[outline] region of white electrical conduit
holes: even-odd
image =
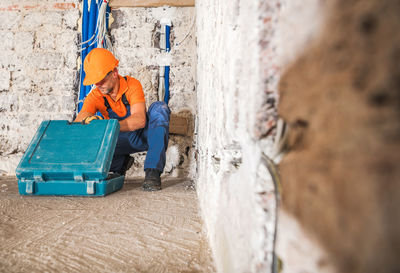
[[[180,45],[184,42],[191,33],[196,21],[196,16],[193,16],[193,18],[190,26],[187,32],[184,36],[180,41],[175,43],[174,46],[170,46],[170,50],[168,53],[166,50],[166,40],[165,27],[167,26],[171,26],[172,24],[171,20],[167,18],[162,18],[160,21],[161,26],[160,35],[160,47],[161,51],[165,54],[173,54],[178,47]],[[159,78],[158,95],[159,100],[164,100],[165,92],[165,86],[164,82],[165,78],[165,65],[169,65],[170,61],[169,58],[162,58],[162,63],[164,64],[160,64],[159,74]]]

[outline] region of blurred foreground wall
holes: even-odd
[[[391,0],[377,1],[332,1],[325,24],[318,36],[313,38],[303,52],[289,64],[283,73],[279,88],[280,96],[279,113],[290,125],[287,146],[289,152],[280,165],[282,178],[284,207],[328,252],[329,258],[337,267],[338,272],[400,272],[400,263],[398,257],[400,249],[400,167],[400,38],[398,31],[400,24],[400,2]],[[321,267],[327,261],[321,261]]]

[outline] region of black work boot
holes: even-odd
[[[134,158],[128,155],[129,156],[126,156],[123,164],[121,169],[118,172],[118,174],[123,175],[125,175],[127,170],[130,169],[134,162]]]
[[[144,191],[156,191],[161,190],[161,179],[160,177],[161,173],[159,170],[155,169],[145,169],[145,179],[142,187]]]

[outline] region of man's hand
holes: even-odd
[[[92,116],[85,117],[82,121],[82,124],[89,124],[91,121],[96,120],[100,120],[104,119],[100,116],[96,115]]]
[[[81,113],[80,111],[74,121],[75,122],[82,122],[84,118],[85,119],[87,117],[93,116],[94,115],[93,113],[81,111]]]

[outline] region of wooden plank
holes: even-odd
[[[184,135],[188,135],[188,119],[185,117],[178,116],[175,114],[171,114],[170,118],[170,122],[169,133],[176,134]]]
[[[111,0],[109,5],[113,8],[124,7],[154,7],[167,6],[184,7],[195,6],[195,0]]]

